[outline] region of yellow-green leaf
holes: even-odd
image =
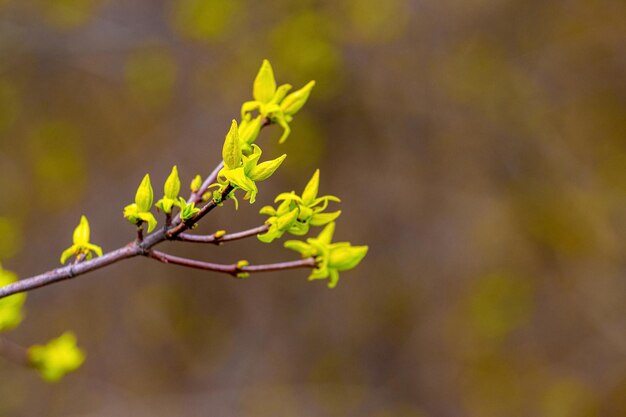
[[[241,153],[238,130],[237,122],[233,118],[230,129],[226,136],[225,141],[223,146],[222,155],[224,162],[226,168],[230,169],[234,169],[240,166],[241,162]]]
[[[272,67],[268,60],[265,59],[254,81],[253,88],[253,96],[255,100],[264,103],[266,103],[270,101],[274,95],[276,90],[276,84]]]

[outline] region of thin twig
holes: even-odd
[[[223,242],[238,240],[258,235],[267,232],[269,228],[268,223],[254,228],[230,234],[225,234],[221,236],[217,234],[207,235],[194,235],[187,233],[182,233],[177,236],[177,240],[185,242],[208,243],[219,245]]]
[[[307,258],[300,260],[276,263],[268,264],[242,266],[240,267],[236,264],[220,264],[201,261],[171,255],[155,250],[151,250],[146,256],[166,264],[174,264],[191,268],[226,273],[235,276],[240,273],[252,273],[276,271],[300,268],[313,268],[317,265],[314,258]]]
[[[212,200],[201,208],[199,212],[192,218],[184,222],[179,223],[167,231],[165,235],[167,239],[173,239],[175,238],[184,231],[190,228],[203,218],[203,217],[220,204],[214,201],[216,200]],[[224,201],[227,197],[235,188],[230,184],[222,191],[221,201]]]

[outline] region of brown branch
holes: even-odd
[[[205,215],[218,205],[213,201],[209,201],[195,217],[186,222],[182,222],[168,230],[162,229],[158,229],[144,238],[141,242],[135,241],[131,242],[125,246],[88,261],[72,264],[59,268],[34,276],[20,280],[0,288],[0,299],[18,293],[33,290],[81,275],[101,268],[124,259],[146,254],[154,246],[166,240],[176,236],[186,230],[198,221]],[[233,188],[229,185],[222,194],[222,199],[226,198]]]
[[[184,231],[191,228],[207,214],[221,203],[215,203],[215,200],[211,200],[211,201],[201,208],[200,212],[199,212],[192,218],[184,222],[180,222],[166,232],[165,235],[167,239],[173,239],[175,238]],[[224,201],[227,197],[235,188],[230,183],[222,192],[221,200]]]
[[[152,247],[166,240],[177,239],[179,235],[192,227],[219,204],[212,200],[205,204],[201,209],[192,219],[182,222],[178,216],[174,219],[167,218],[165,226],[144,237],[142,228],[137,230],[137,240],[129,243],[125,246],[107,253],[102,256],[87,261],[79,260],[75,263],[37,275],[23,279],[0,288],[0,299],[18,293],[32,290],[65,280],[70,279],[101,268],[122,260],[141,255],[145,256],[149,254]],[[209,186],[216,181],[219,172],[223,166],[223,160],[205,180],[200,189],[189,197],[188,202],[199,203]],[[222,191],[221,201],[225,201],[230,193],[235,189],[231,184]],[[266,117],[262,123],[262,128],[273,123]]]
[[[187,233],[182,233],[177,236],[177,240],[185,242],[206,243],[210,243],[218,245],[224,242],[238,240],[258,235],[267,232],[269,228],[268,223],[254,228],[220,236],[216,234],[208,235],[194,235]]]
[[[201,261],[170,255],[156,250],[152,250],[148,252],[147,256],[160,262],[168,264],[173,264],[196,269],[207,270],[217,272],[226,273],[236,277],[240,273],[253,273],[286,270],[300,268],[315,268],[317,264],[314,258],[307,258],[300,260],[276,263],[268,264],[243,266],[239,267],[237,263],[233,264],[220,264]]]

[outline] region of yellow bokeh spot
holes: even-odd
[[[79,146],[80,134],[77,126],[67,121],[47,121],[34,126],[28,137],[34,166],[35,180],[34,189],[40,203],[48,209],[62,209],[71,205],[78,199],[86,183],[84,160]]]
[[[361,42],[374,43],[387,42],[398,38],[404,34],[408,25],[410,15],[407,2],[403,0],[388,0],[374,3],[370,1],[356,0],[352,0],[347,3],[348,8],[347,13],[350,24],[345,27],[350,31],[347,36]]]
[[[39,3],[45,21],[51,26],[60,29],[68,30],[80,27],[88,23],[94,14],[98,2],[95,0],[40,0]]]
[[[207,41],[216,40],[220,38],[231,29],[233,17],[242,11],[241,5],[239,1],[233,0],[226,1],[220,0],[178,0],[173,3],[172,15],[174,28],[180,35],[190,39],[201,41]]]
[[[0,259],[5,259],[13,256],[22,248],[22,239],[21,224],[16,219],[5,217],[0,217]]]
[[[21,108],[21,102],[19,93],[14,84],[6,80],[0,80],[0,133],[3,133],[13,125],[19,115]]]
[[[470,293],[467,308],[467,318],[473,330],[485,338],[498,341],[505,337],[514,329],[528,320],[532,309],[532,289],[529,280],[503,274],[496,273],[480,278],[474,285]]]
[[[172,97],[176,80],[177,70],[176,64],[169,50],[155,48],[137,51],[131,55],[126,63],[125,72],[125,76],[127,84],[133,99],[150,107],[160,107],[168,103]]]

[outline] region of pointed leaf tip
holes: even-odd
[[[137,190],[135,198],[135,202],[137,206],[139,211],[149,211],[152,206],[153,200],[153,190],[151,185],[150,178],[149,174],[146,174]]]
[[[253,96],[255,100],[264,103],[270,102],[276,91],[276,82],[274,76],[272,67],[270,63],[267,59],[264,59],[260,69],[254,81],[253,88]]]
[[[222,155],[226,168],[233,169],[237,168],[241,162],[241,153],[240,142],[237,123],[233,118],[230,129],[226,136],[225,141],[223,146]]]

